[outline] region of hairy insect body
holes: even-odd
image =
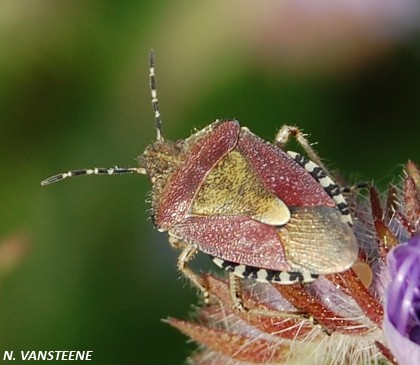
[[[252,278],[258,281],[288,284],[314,281],[319,275],[342,272],[352,266],[358,256],[358,246],[351,228],[352,222],[349,209],[340,189],[329,176],[318,156],[299,129],[291,126],[283,126],[278,133],[274,143],[269,143],[254,135],[245,127],[241,127],[236,120],[221,120],[213,123],[184,140],[175,141],[165,140],[162,135],[162,123],[157,96],[153,50],[149,57],[151,95],[157,133],[156,142],[148,146],[143,154],[138,158],[139,166],[134,168],[128,167],[97,168],[74,170],[52,176],[40,183],[46,185],[71,177],[86,175],[112,175],[132,173],[147,175],[152,183],[152,220],[159,231],[168,231],[171,245],[182,250],[178,260],[178,269],[208,297],[207,289],[203,279],[188,267],[188,263],[199,250],[213,257],[215,263],[229,272],[233,306],[238,309],[244,310],[237,278]],[[284,149],[290,136],[294,136],[309,158]]]
[[[349,217],[341,212],[333,195],[294,159],[277,146],[266,142],[254,135],[246,128],[241,128],[236,120],[217,121],[182,142],[159,141],[147,149],[139,159],[140,168],[144,168],[154,185],[152,194],[154,222],[160,231],[168,231],[170,235],[182,242],[194,246],[200,251],[215,257],[214,262],[241,277],[251,276],[260,281],[279,281],[287,284],[299,281],[313,281],[318,275],[343,271],[351,266],[357,258],[357,244],[349,223]],[[302,273],[292,277],[288,273]]]

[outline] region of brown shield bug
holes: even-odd
[[[339,187],[329,176],[318,157],[302,133],[295,127],[283,126],[278,133],[274,143],[265,142],[234,120],[218,120],[184,140],[174,141],[164,140],[161,131],[161,120],[155,82],[154,53],[150,52],[150,85],[158,139],[138,157],[139,167],[131,168],[96,168],[71,171],[53,176],[40,183],[46,185],[72,176],[87,175],[135,173],[147,174],[153,186],[152,195],[152,218],[157,229],[162,232],[168,231],[172,246],[183,249],[178,260],[178,269],[206,294],[205,283],[186,265],[198,251],[211,255],[215,263],[230,272],[231,286],[237,285],[237,278],[251,278],[261,282],[276,282],[282,284],[313,281],[320,275],[340,272],[350,268],[357,258],[358,250],[356,239],[351,228],[352,221],[348,207]],[[284,147],[290,136],[294,136],[304,149],[309,158],[294,152],[285,152]],[[239,299],[234,305],[239,309],[244,309]]]

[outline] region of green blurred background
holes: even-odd
[[[339,169],[349,181],[374,179],[382,187],[401,173],[400,164],[410,158],[419,162],[420,78],[420,41],[418,5],[413,1],[379,1],[338,4],[334,1],[173,1],[25,1],[3,0],[0,4],[0,160],[1,164],[0,277],[0,350],[94,350],[94,364],[181,364],[193,347],[185,338],[160,320],[169,316],[187,318],[197,300],[195,293],[175,269],[177,253],[168,246],[166,235],[155,232],[148,217],[145,199],[150,187],[146,177],[138,176],[81,178],[42,188],[38,183],[47,176],[70,169],[99,166],[135,166],[136,158],[155,137],[148,85],[148,50],[154,47],[157,58],[158,90],[166,138],[183,138],[218,118],[234,117],[263,138],[270,140],[283,123],[298,125],[311,135],[311,141],[318,141],[317,151],[333,169]]]

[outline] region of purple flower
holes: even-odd
[[[417,235],[405,243],[399,245],[389,252],[387,258],[390,275],[390,280],[386,297],[385,318],[383,323],[383,327],[389,347],[400,365],[419,363],[420,355],[420,235]]]

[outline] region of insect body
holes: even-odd
[[[152,209],[154,213],[154,222],[159,230],[168,232],[174,238],[214,257],[215,263],[241,276],[249,276],[261,281],[279,281],[285,283],[300,281],[312,281],[317,275],[343,271],[352,265],[357,255],[357,245],[349,224],[351,220],[347,207],[338,187],[318,166],[296,153],[287,154],[277,146],[268,143],[255,136],[246,128],[241,128],[236,120],[217,121],[184,141],[159,141],[148,147],[139,160],[139,164],[146,172],[154,185]]]
[[[199,277],[190,270],[187,264],[198,251],[211,255],[215,263],[238,277],[249,277],[262,282],[277,282],[285,284],[314,281],[318,275],[341,272],[349,268],[357,258],[358,249],[356,240],[351,228],[352,220],[345,200],[338,187],[328,175],[317,155],[297,128],[285,126],[280,130],[273,144],[264,141],[234,120],[218,120],[184,140],[170,141],[162,138],[160,113],[156,94],[153,52],[150,61],[150,81],[157,132],[157,141],[148,147],[138,159],[139,168],[124,168],[76,170],[54,176],[43,181],[44,185],[72,176],[86,174],[109,174],[134,173],[147,174],[153,186],[152,197],[153,220],[158,230],[168,232],[173,246],[183,249],[178,261],[178,268],[201,289],[205,288]],[[311,159],[296,153],[284,151],[284,146],[291,135],[295,135]]]

